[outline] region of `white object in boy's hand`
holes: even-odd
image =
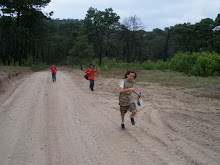
[[[138,106],[142,106],[142,105],[141,92],[139,93],[141,94],[138,94],[139,99],[138,97],[138,104],[137,102]]]

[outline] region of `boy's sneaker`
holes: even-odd
[[[125,130],[125,124],[121,124],[121,129],[124,130]]]
[[[131,121],[131,124],[134,125],[135,125],[135,122],[133,117],[130,117]]]

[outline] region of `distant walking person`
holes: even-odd
[[[90,87],[91,91],[94,91],[94,82],[95,78],[94,73],[99,71],[97,70],[96,66],[94,70],[93,68],[93,64],[90,64],[89,68],[84,72],[87,73],[88,77],[88,79],[90,82]]]
[[[57,70],[56,66],[52,65],[51,70],[52,74],[52,78],[53,82],[56,82],[56,74]]]
[[[139,96],[137,92],[136,93],[136,88],[134,87],[134,83],[133,81],[136,77],[136,73],[133,71],[128,71],[125,75],[124,79],[119,82],[121,83],[118,84],[120,88],[119,102],[121,115],[122,123],[121,122],[121,127],[124,131],[125,127],[124,118],[126,112],[129,111],[131,112],[130,118],[132,126],[133,125],[135,125],[135,122],[134,117],[137,111],[136,106],[132,93],[134,93],[138,95]]]

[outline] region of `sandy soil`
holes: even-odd
[[[45,71],[32,73],[22,78],[11,84],[7,91],[0,93],[0,165],[96,165],[100,164],[105,165],[220,165],[220,100],[200,98],[188,93],[188,89],[172,87],[166,87],[155,84],[141,82],[137,83],[138,88],[143,92],[143,106],[138,108],[138,113],[135,118],[136,122],[135,126],[131,125],[129,118],[129,114],[126,114],[126,131],[121,130],[120,125],[121,120],[120,117],[118,101],[118,86],[119,78],[112,79],[108,79],[100,77],[96,77],[94,92],[89,91],[89,82],[83,78],[84,72],[77,70],[63,69],[59,69],[56,83],[52,83],[50,71]]]

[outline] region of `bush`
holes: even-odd
[[[170,65],[168,61],[165,62],[161,60],[158,60],[155,65],[155,69],[158,70],[165,70],[169,69],[169,65]]]
[[[163,62],[162,60],[158,60],[156,64],[154,64],[151,60],[145,61],[142,63],[141,63],[138,61],[136,61],[132,63],[127,63],[122,61],[118,61],[114,58],[110,60],[107,59],[109,58],[103,58],[102,63],[102,70],[108,70],[112,68],[125,68],[130,69],[147,70],[152,70],[156,69],[161,70],[165,70],[169,69],[169,62]]]
[[[21,66],[23,66],[27,67],[32,66],[33,62],[33,57],[32,56],[28,56],[27,60],[23,59],[21,61]]]
[[[170,61],[170,69],[175,71],[184,72],[190,75],[199,76],[215,76],[220,75],[220,55],[216,53],[205,52],[197,53],[192,53],[186,52],[188,53],[177,53]]]
[[[176,71],[188,73],[191,71],[192,67],[194,64],[197,58],[197,54],[194,53],[192,54],[188,52],[184,53],[181,52],[177,53],[172,59],[171,57],[170,64],[170,69]]]
[[[131,63],[127,63],[122,61],[117,61],[116,58],[113,58],[109,60],[107,57],[104,57],[102,60],[102,70],[106,70],[105,71],[110,69],[113,68],[130,68],[134,67],[132,62],[132,65]]]
[[[145,61],[143,64],[142,62],[143,68],[143,69],[148,70],[153,70],[155,68],[155,64],[150,60]]]
[[[43,70],[47,68],[46,64],[41,62],[39,62],[35,64],[31,64],[33,65],[31,66],[32,70],[36,71]]]

